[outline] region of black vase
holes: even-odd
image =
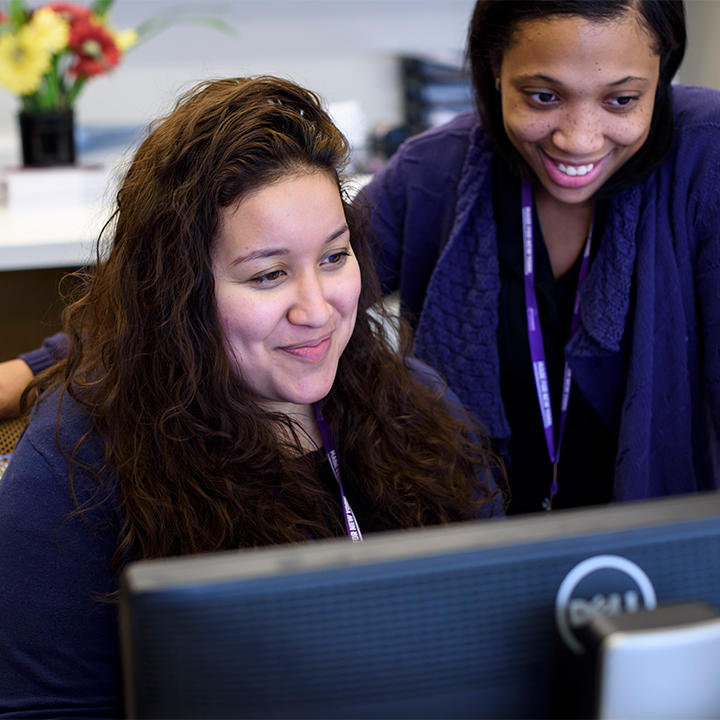
[[[75,161],[74,120],[74,114],[72,109],[35,113],[21,111],[18,116],[20,128],[23,165],[29,167],[72,165]]]

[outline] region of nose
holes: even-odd
[[[293,324],[321,328],[328,324],[332,314],[332,306],[328,300],[323,286],[322,279],[314,272],[307,272],[297,279],[295,295],[287,314],[288,321]]]
[[[579,106],[575,108],[569,108],[561,117],[557,127],[552,134],[552,139],[555,146],[568,155],[581,156],[587,156],[602,150],[604,143],[604,136],[602,124],[594,111],[586,106]]]

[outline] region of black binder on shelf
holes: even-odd
[[[448,60],[415,56],[401,56],[400,61],[405,113],[405,122],[408,135],[413,135],[452,119],[455,115],[473,108],[473,94],[469,71],[460,62],[454,63]]]

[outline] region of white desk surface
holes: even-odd
[[[0,207],[0,271],[73,266],[83,266],[94,262],[94,246],[107,214],[101,204],[70,207],[29,210],[11,210],[6,207]]]
[[[96,240],[110,214],[108,202],[104,199],[112,187],[115,173],[111,165],[97,162],[79,167],[23,170],[0,154],[0,158],[7,163],[0,166],[0,271],[60,267],[83,266],[94,262]]]

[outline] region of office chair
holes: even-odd
[[[9,458],[22,431],[25,425],[23,420],[15,417],[14,419],[0,420],[0,477],[1,479],[9,461]]]

